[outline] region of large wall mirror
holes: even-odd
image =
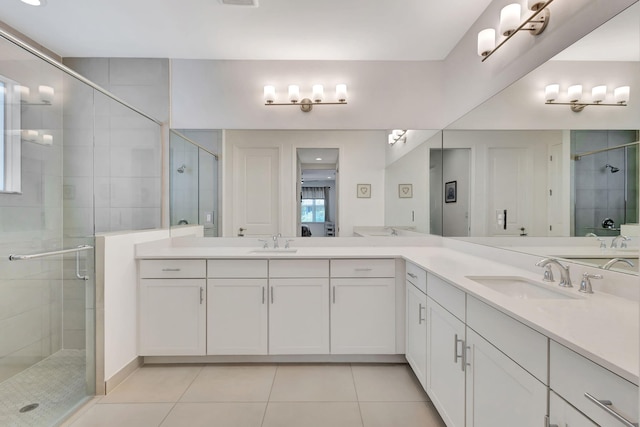
[[[615,250],[610,247],[611,237],[636,228],[639,221],[639,168],[638,131],[640,123],[640,4],[636,4],[449,126],[443,133],[443,168],[444,192],[451,188],[451,196],[444,194],[442,235],[539,254],[577,259],[600,266],[613,257],[627,259],[615,266],[622,271],[638,272],[638,237]],[[629,86],[631,95],[627,105],[589,105],[577,113],[570,105],[560,105],[571,101],[567,92],[571,85],[582,85],[583,96],[579,102],[587,104],[598,98],[592,89],[603,84],[607,87],[602,104],[616,104],[614,88]],[[560,86],[557,97],[545,92],[545,87],[552,84]],[[567,244],[567,237],[582,237],[583,242]],[[607,240],[607,248],[601,248],[598,238]],[[582,245],[582,250],[560,247]],[[550,106],[547,98],[557,98]]]
[[[389,130],[234,130],[214,131],[180,130],[171,132],[170,199],[171,225],[176,228],[183,219],[190,224],[199,224],[216,230],[219,237],[265,237],[281,234],[286,237],[352,237],[355,229],[366,227],[395,228],[408,233],[441,233],[442,223],[440,200],[429,190],[431,181],[441,179],[441,166],[438,159],[442,150],[442,132],[438,130],[407,130],[406,137],[392,147],[388,143]],[[203,187],[211,196],[210,188],[204,187],[202,170],[196,170],[198,145],[220,155],[215,187],[218,191],[217,204],[213,206],[213,225],[206,222],[209,204],[203,203]],[[410,155],[404,156],[410,146],[414,148]],[[206,145],[207,141],[215,141],[214,146]]]

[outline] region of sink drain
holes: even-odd
[[[33,403],[23,407],[18,411],[21,413],[25,413],[33,410],[37,408],[40,405],[37,403]]]

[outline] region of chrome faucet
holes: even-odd
[[[268,247],[268,241],[264,239],[259,239],[257,240],[263,244],[262,248],[265,249],[269,248]]]
[[[584,236],[587,237],[596,237],[596,238],[598,237],[595,233],[591,232],[589,233],[588,233]]]
[[[552,277],[550,266],[553,265],[557,266],[560,272],[561,276],[560,282],[558,284],[559,286],[564,287],[573,287],[571,281],[569,269],[569,266],[565,266],[560,263],[557,259],[553,258],[546,258],[536,263],[536,266],[542,267],[546,267],[544,280],[549,281],[553,281],[553,275]]]
[[[276,234],[278,235],[273,235],[272,237],[273,243],[273,247],[274,249],[278,249],[279,247],[279,243],[278,239],[282,236],[281,233]]]
[[[620,236],[617,236],[612,240],[610,248],[615,248],[619,247],[617,245],[618,240],[622,239],[623,241],[621,244],[621,248],[626,248],[627,246],[625,242],[631,240],[628,236],[622,235],[618,235]]]
[[[614,258],[609,261],[600,267],[601,268],[605,270],[610,270],[614,264],[618,263],[619,262],[625,263],[631,267],[634,267],[634,264],[630,261],[626,259],[618,258]]]
[[[590,274],[585,272],[584,274],[583,272],[583,278],[580,285],[579,292],[592,294],[594,293],[592,288],[591,279],[602,279],[603,277],[602,275],[596,274]]]

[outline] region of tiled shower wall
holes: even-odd
[[[626,162],[624,149],[617,149],[586,156],[574,162],[575,200],[575,236],[582,236],[592,232],[598,235],[619,235],[619,231],[610,231],[602,228],[602,221],[606,218],[614,219],[616,229],[623,223],[637,223],[638,216],[637,148],[632,148],[627,151]],[[571,140],[572,154],[578,154],[617,146],[633,142],[638,140],[638,132],[634,130],[580,130],[571,132]],[[611,173],[610,169],[604,168],[608,164],[621,169],[616,173]],[[626,196],[625,193],[625,176],[627,181]],[[626,213],[625,210],[625,195],[627,199]]]

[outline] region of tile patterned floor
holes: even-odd
[[[10,378],[0,383],[0,427],[37,427],[53,425],[59,420],[78,402],[87,396],[85,377],[85,350],[61,350]],[[39,406],[34,411],[19,413],[21,407],[36,402]]]
[[[145,366],[133,374],[107,396],[96,398],[65,423],[63,427],[99,427],[103,426],[134,427],[218,427],[397,427],[445,427],[443,422],[407,365],[313,364],[268,364],[262,365]]]

